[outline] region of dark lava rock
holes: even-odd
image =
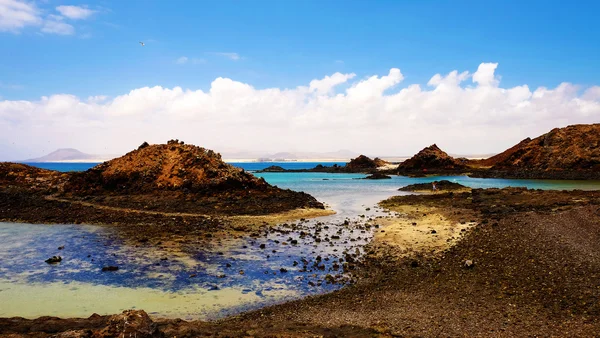
[[[44,261],[47,263],[50,264],[56,264],[61,262],[62,261],[62,257],[60,256],[54,256]]]
[[[119,270],[118,266],[106,266],[102,268],[103,273],[104,272],[109,271],[117,271]]]
[[[273,165],[262,170],[256,171],[259,172],[284,172],[287,170],[283,168],[284,167]]]
[[[389,176],[385,174],[377,172],[376,172],[364,178],[365,179],[391,179],[391,176]]]
[[[281,268],[280,271],[281,273],[285,273],[289,271],[288,270],[284,268]]]
[[[436,185],[437,190],[442,191],[452,191],[464,189],[469,188],[465,186],[458,183],[447,181],[449,180],[443,180],[439,181],[433,181]],[[432,183],[420,183],[416,184],[412,184],[398,189],[400,191],[408,191],[429,190],[433,190]]]

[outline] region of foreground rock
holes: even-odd
[[[102,316],[95,314],[86,319],[63,319],[52,317],[44,317],[34,320],[27,320],[20,318],[0,319],[0,334],[12,335],[13,337],[28,336],[37,333],[35,336],[47,337],[47,336],[58,337],[76,337],[80,338],[87,337],[101,338],[118,337],[136,337],[140,338],[161,337],[165,335],[159,331],[158,324],[152,321],[145,311],[139,310],[127,310],[120,314],[108,316]]]

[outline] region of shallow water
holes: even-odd
[[[371,231],[360,227],[370,218],[385,214],[375,203],[392,195],[403,194],[396,189],[409,184],[445,179],[475,188],[515,186],[544,189],[600,189],[600,182],[586,181],[509,180],[460,177],[412,178],[398,176],[388,180],[362,180],[362,174],[300,173],[260,173],[268,182],[281,187],[309,193],[330,206],[337,214],[308,221],[284,225],[255,237],[222,239],[200,250],[193,255],[174,255],[166,249],[147,246],[133,247],[121,242],[109,227],[73,225],[41,225],[0,223],[0,317],[21,316],[30,318],[46,315],[69,317],[86,317],[95,312],[102,314],[116,313],[129,308],[139,308],[159,317],[177,317],[189,319],[211,319],[288,300],[339,289],[342,284],[328,284],[325,279],[326,274],[341,275],[340,270],[333,269],[345,252],[362,253],[361,248],[373,238]],[[63,257],[61,264],[49,265],[43,261],[55,254]],[[102,272],[101,268],[108,265],[120,266],[118,272]],[[343,226],[344,220],[350,220],[350,226]],[[305,259],[308,271],[303,271]],[[299,242],[292,246],[292,240]]]

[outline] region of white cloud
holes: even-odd
[[[88,18],[97,11],[80,6],[59,6],[54,9],[61,15],[53,14],[49,14],[44,17],[42,12],[47,12],[47,10],[40,9],[32,2],[21,0],[0,0],[0,32],[10,32],[18,35],[22,30],[28,27],[41,27],[40,30],[43,33],[63,35],[73,35],[75,32],[75,27],[69,23],[65,22],[65,18],[75,20],[79,20]],[[88,39],[92,35],[88,33],[81,36]]]
[[[212,54],[224,57],[234,61],[238,61],[244,58],[237,53],[231,52],[214,52]]]
[[[62,5],[55,8],[61,15],[70,19],[77,20],[86,19],[96,12],[94,11],[82,6]]]
[[[498,86],[499,81],[494,74],[496,69],[498,65],[497,63],[483,63],[479,65],[477,70],[473,75],[473,82],[478,84],[481,86]]]
[[[309,85],[309,90],[324,94],[331,92],[335,86],[346,82],[356,76],[354,73],[350,74],[342,74],[338,72],[331,76],[327,76],[322,79],[318,80],[312,80]]]
[[[36,101],[0,100],[0,144],[19,139],[24,149],[42,149],[76,146],[90,153],[124,153],[145,141],[156,143],[175,138],[217,150],[228,148],[271,151],[301,150],[318,151],[348,149],[373,155],[409,155],[434,142],[447,151],[455,153],[486,153],[504,150],[526,137],[539,135],[553,128],[570,124],[600,122],[600,87],[582,88],[565,82],[556,87],[531,89],[526,85],[504,88],[500,86],[499,77],[495,74],[496,64],[481,64],[475,73],[452,71],[445,75],[437,74],[432,77],[427,88],[414,83],[395,88],[404,80],[400,69],[392,68],[388,74],[357,79],[354,74],[337,73],[314,80],[304,86],[288,89],[272,88],[258,89],[248,84],[226,78],[215,78],[208,91],[179,88],[143,87],[113,98],[100,96],[81,99],[71,95],[61,94],[44,97]],[[0,147],[0,160],[8,157]]]
[[[40,25],[42,21],[39,11],[33,3],[15,0],[0,0],[0,32],[4,31],[5,32],[19,33],[24,28],[28,26],[33,26]]]
[[[178,64],[183,64],[190,63],[194,65],[203,64],[207,63],[205,59],[197,58],[189,58],[185,56],[183,56],[176,59],[175,63]]]
[[[63,21],[64,19],[63,17],[56,15],[49,15],[43,26],[40,30],[44,33],[56,34],[61,35],[71,35],[75,33],[75,28],[71,25]]]

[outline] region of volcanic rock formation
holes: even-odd
[[[491,167],[489,171],[481,173],[486,176],[493,176],[527,178],[547,178],[600,179],[600,124],[593,124],[589,125],[574,125],[563,128],[556,128],[545,134],[533,139],[528,138],[503,152],[490,158],[474,163],[481,166]]]
[[[425,148],[411,158],[401,163],[398,167],[398,172],[401,173],[425,171],[423,172],[434,173],[440,171],[445,171],[462,170],[467,168],[465,161],[453,158],[443,151],[435,144]]]
[[[101,164],[84,172],[64,173],[36,168],[22,164],[0,163],[0,188],[5,189],[19,188],[18,194],[37,193],[41,195],[55,195],[52,198],[114,208],[163,212],[181,212],[199,214],[224,215],[239,214],[265,214],[290,210],[298,208],[325,208],[309,194],[277,188],[241,169],[225,163],[217,152],[173,140],[166,144],[152,145],[145,143],[137,149],[123,156]],[[14,191],[8,195],[18,193]]]

